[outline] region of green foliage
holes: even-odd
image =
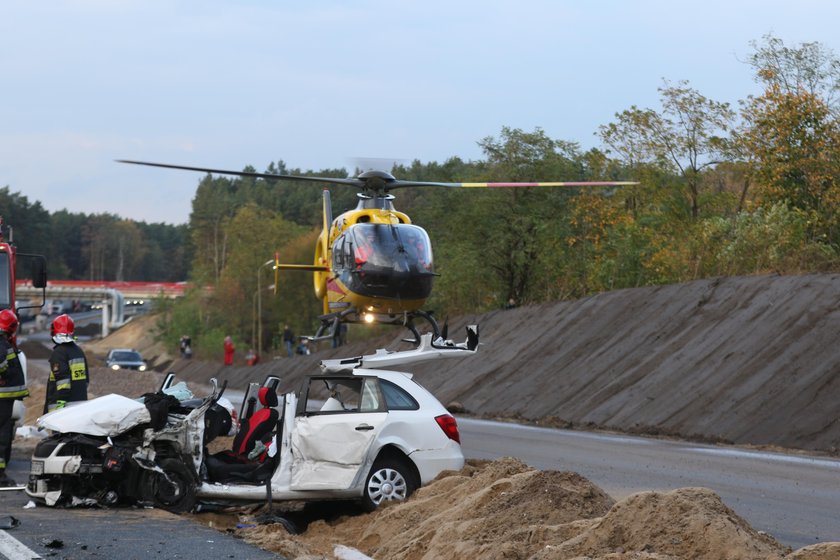
[[[201,294],[194,289],[187,293],[185,298],[177,301],[159,297],[155,301],[155,308],[159,311],[156,329],[156,340],[164,344],[176,356],[179,340],[182,335],[189,335],[192,340],[192,348],[195,356],[200,356],[203,349],[213,348],[206,344],[203,332],[195,327],[202,324],[202,301]]]
[[[193,247],[189,239],[189,233],[187,224],[175,225],[160,223],[148,224],[140,221],[137,225],[145,249],[139,262],[139,267],[129,279],[133,280],[174,282],[187,280],[190,271],[189,264],[192,260]]]
[[[691,216],[696,219],[700,215],[699,194],[699,179],[703,170],[720,162],[728,150],[726,134],[732,126],[735,115],[727,103],[717,102],[707,98],[683,81],[674,86],[667,82],[660,89],[662,109],[659,113],[651,109],[640,109],[634,106],[616,115],[616,122],[601,126],[599,132],[603,141],[631,167],[639,163],[651,163],[679,175],[689,201]]]
[[[840,85],[840,61],[829,51],[814,43],[806,43],[794,48],[786,47],[780,39],[768,35],[763,46],[759,46],[751,60],[760,81],[766,84],[766,90],[759,96],[750,98],[742,104],[744,126],[739,138],[745,152],[749,152],[763,202],[771,205],[780,202],[809,214],[808,230],[810,239],[831,245],[834,250],[840,248],[840,123],[835,96]]]
[[[30,203],[28,198],[5,187],[0,190],[0,216],[13,231],[13,240],[20,252],[42,254],[47,258],[49,277],[64,279],[181,281],[186,279],[188,272],[187,259],[190,251],[187,241],[187,225],[150,224],[123,219],[111,214],[91,214],[73,213],[63,210],[50,214],[38,202]]]
[[[814,242],[809,235],[810,215],[798,209],[792,209],[781,202],[768,207],[760,207],[751,212],[744,212],[730,219],[716,218],[708,220],[704,225],[701,240],[707,262],[704,267],[704,275],[725,275],[774,272],[794,274],[838,265],[838,253],[825,244]]]
[[[754,50],[748,61],[756,73],[755,80],[770,89],[775,89],[785,94],[799,95],[804,94],[825,100],[828,106],[834,107],[837,101],[837,94],[840,90],[840,62],[831,51],[817,42],[807,42],[791,47],[785,45],[783,40],[769,33],[759,41],[750,42]]]
[[[37,201],[30,203],[27,197],[19,193],[12,193],[8,186],[0,189],[0,217],[2,217],[4,226],[12,228],[14,242],[22,252],[33,252],[40,248],[50,246],[50,226],[49,213]],[[8,231],[4,231],[4,236],[8,237]]]
[[[271,284],[276,286],[276,290],[270,290],[268,299],[263,298],[264,348],[274,341],[274,335],[282,331],[283,324],[288,324],[299,334],[313,334],[319,325],[318,317],[323,311],[320,301],[314,296],[312,273],[300,271],[283,270],[269,275]],[[280,262],[290,264],[312,264],[314,249],[320,230],[315,228],[307,230],[300,228],[301,233],[281,245]]]

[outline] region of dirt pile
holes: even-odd
[[[372,558],[399,560],[458,558],[552,560],[579,559],[633,559],[752,560],[837,558],[839,543],[825,543],[792,552],[769,536],[757,532],[721,502],[715,493],[705,488],[685,488],[667,492],[642,492],[616,503],[598,487],[575,473],[533,470],[512,457],[489,461],[471,461],[461,471],[445,473],[404,503],[391,505],[370,514],[313,523],[302,535],[290,535],[278,524],[236,530],[239,535],[256,545],[294,559],[343,558],[347,546]]]

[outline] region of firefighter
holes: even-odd
[[[83,351],[74,341],[74,323],[71,317],[65,313],[55,318],[51,325],[51,336],[55,345],[49,361],[50,365],[50,372],[47,386],[44,413],[64,407],[68,402],[87,401],[87,389],[89,381],[89,372],[86,357]]]
[[[10,460],[15,422],[13,418],[14,404],[16,400],[21,400],[29,395],[23,368],[19,359],[15,336],[18,325],[18,320],[14,312],[8,309],[3,309],[0,313],[0,487],[9,487],[16,486],[15,482],[6,474],[6,468]]]

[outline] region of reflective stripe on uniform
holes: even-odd
[[[17,354],[13,348],[9,348],[6,355],[0,364],[0,373],[4,373],[8,370],[9,362],[17,358]]]
[[[71,379],[75,381],[83,380],[87,379],[87,372],[85,366],[85,358],[76,358],[68,361],[69,369],[70,369]],[[60,390],[63,387],[59,387]]]
[[[19,385],[21,386],[9,387],[4,387],[0,388],[0,399],[20,398],[28,396],[29,392],[25,385]]]

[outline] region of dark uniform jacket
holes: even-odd
[[[18,357],[17,349],[11,344],[5,336],[0,336],[0,399],[22,399],[29,395],[22,366]]]
[[[85,355],[81,348],[73,342],[56,344],[49,360],[50,366],[50,373],[48,382],[44,412],[48,411],[49,407],[56,404],[59,400],[64,402],[81,401],[87,400],[87,389],[89,381],[88,367]]]

